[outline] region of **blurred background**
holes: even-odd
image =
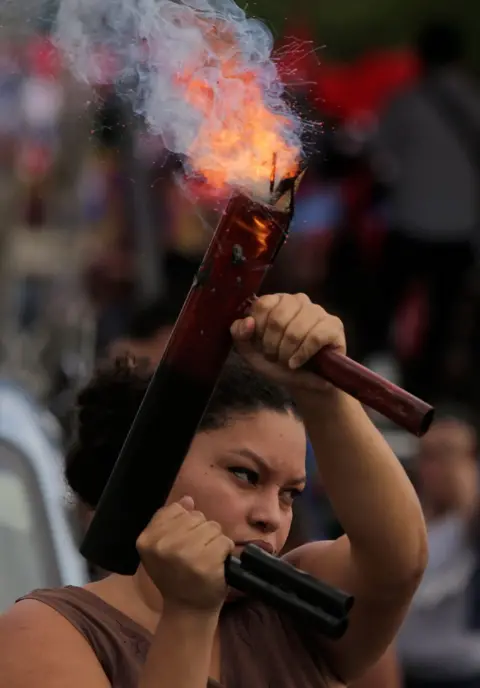
[[[302,291],[344,319],[351,355],[438,407],[437,422],[424,440],[418,441],[379,417],[373,417],[418,487],[428,522],[431,554],[427,573],[397,643],[397,652],[407,686],[480,686],[480,541],[477,440],[480,402],[480,92],[477,78],[480,67],[480,6],[468,0],[453,3],[428,0],[341,0],[318,3],[262,0],[247,11],[267,20],[275,36],[277,63],[291,101],[310,123],[305,142],[311,162],[298,196],[290,238],[267,282],[269,291]],[[101,574],[81,559],[77,549],[88,516],[66,491],[62,474],[64,450],[70,440],[74,397],[99,359],[129,352],[158,361],[219,216],[223,201],[207,187],[185,176],[182,161],[140,125],[114,90],[115,64],[105,49],[94,56],[97,78],[90,86],[77,83],[66,69],[49,36],[56,3],[18,3],[0,9],[0,612],[30,588],[82,583]],[[290,546],[312,539],[335,537],[342,532],[324,495],[312,456],[307,456],[310,484],[297,506]]]

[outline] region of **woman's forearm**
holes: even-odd
[[[171,609],[165,608],[157,628],[144,666],[140,677],[139,688],[205,688],[208,681],[213,646],[218,620],[218,614],[198,613],[194,611]]]
[[[379,577],[379,583],[397,585],[423,573],[427,552],[425,525],[420,505],[413,487],[401,465],[384,439],[371,422],[361,405],[351,397],[336,389],[325,393],[301,392],[295,396],[316,455],[322,481],[335,513],[349,539],[352,553],[370,579]]]

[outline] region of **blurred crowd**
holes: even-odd
[[[407,687],[480,686],[480,548],[477,434],[480,405],[480,298],[479,287],[480,209],[480,90],[465,60],[466,49],[461,33],[451,24],[431,22],[419,32],[415,45],[408,49],[374,52],[349,65],[319,64],[303,27],[298,28],[299,41],[280,44],[277,59],[292,101],[308,122],[304,142],[310,163],[298,194],[290,238],[267,280],[266,290],[302,291],[344,319],[351,355],[437,406],[437,422],[422,441],[403,442],[383,420],[376,418],[400,456],[419,491],[430,531],[430,564],[398,640],[397,652]],[[226,200],[200,181],[187,176],[182,159],[173,155],[133,115],[111,85],[115,69],[106,53],[96,55],[96,81],[87,87],[74,84],[47,35],[0,45],[0,196],[3,202],[0,229],[0,372],[20,378],[56,414],[68,438],[73,395],[99,358],[131,353],[156,363],[159,359]],[[307,456],[310,484],[298,504],[291,543],[337,536],[342,530],[324,497],[313,456]]]

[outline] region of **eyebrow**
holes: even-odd
[[[272,471],[272,468],[264,458],[255,452],[247,448],[238,448],[231,451],[231,453],[247,458],[251,460],[266,471]],[[307,479],[306,475],[305,475],[286,481],[292,485],[298,485],[306,483]]]

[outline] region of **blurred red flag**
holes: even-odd
[[[418,75],[419,67],[416,57],[410,49],[389,49],[369,51],[352,63],[338,63],[327,61],[326,51],[321,50],[307,24],[300,21],[289,25],[277,49],[279,72],[285,83],[301,88],[303,83],[312,103],[317,105],[323,113],[341,119],[353,119],[378,112],[395,92],[413,82]]]

